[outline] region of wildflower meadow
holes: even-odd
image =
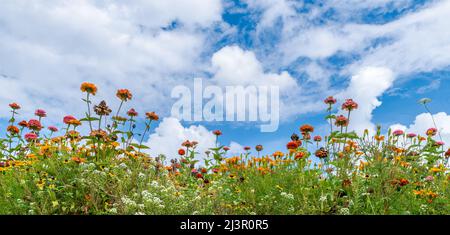
[[[21,121],[21,105],[16,103],[9,104],[11,115],[0,145],[0,214],[39,215],[185,215],[291,215],[295,214],[336,215],[411,215],[450,214],[450,177],[448,167],[450,150],[445,149],[437,126],[432,126],[424,133],[406,133],[401,130],[390,130],[383,134],[380,126],[373,136],[367,131],[360,135],[347,129],[352,120],[352,114],[359,111],[357,100],[343,100],[342,106],[336,108],[337,100],[332,97],[325,98],[323,106],[329,114],[324,121],[329,123],[329,133],[324,136],[315,135],[315,127],[306,123],[300,123],[292,136],[286,136],[286,144],[269,155],[262,154],[263,145],[243,147],[241,154],[230,156],[229,147],[220,145],[222,130],[215,130],[216,144],[204,153],[197,150],[198,140],[192,139],[179,143],[178,156],[148,155],[144,141],[160,118],[157,113],[145,110],[123,109],[133,101],[132,92],[126,89],[119,89],[116,94],[121,106],[112,111],[105,100],[95,105],[91,99],[97,94],[97,85],[86,82],[81,85],[80,98],[86,107],[85,117],[66,116],[62,118],[65,128],[61,129],[46,125],[47,111],[40,109],[36,110],[34,119]],[[139,131],[135,125],[141,121],[145,121],[145,128]],[[341,109],[347,115],[334,115],[335,109]],[[426,106],[430,99],[422,99],[420,103]]]

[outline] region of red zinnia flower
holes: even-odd
[[[180,156],[184,156],[186,152],[185,151],[184,149],[180,149],[179,148],[178,153]]]
[[[445,153],[445,157],[448,158],[450,157],[450,147]]]
[[[20,105],[19,105],[16,103],[12,103],[8,105],[14,110],[17,110],[21,108]]]
[[[213,130],[213,134],[217,136],[223,135],[221,134],[223,133],[219,130],[215,130],[214,132]]]
[[[409,138],[413,138],[417,136],[415,133],[408,133],[407,136]]]
[[[323,139],[322,138],[321,136],[314,136],[314,141],[319,142]]]
[[[330,96],[328,97],[324,100],[325,105],[326,104],[327,104],[331,105],[336,103],[336,99],[334,98],[332,97],[334,96]]]
[[[300,130],[303,134],[304,133],[314,132],[314,127],[308,124],[306,124],[302,126],[301,125]]]
[[[295,157],[295,161],[296,160],[302,159],[305,155],[305,153],[303,152],[298,152]]]
[[[293,149],[297,149],[299,146],[297,142],[296,141],[292,141],[287,144],[287,149],[291,149],[289,150]]]
[[[345,110],[351,111],[358,108],[358,104],[351,99],[347,99],[342,105],[342,109]]]
[[[71,124],[72,121],[76,120],[76,118],[70,115],[67,116],[66,115],[63,119],[63,122],[68,125]]]
[[[246,147],[245,145],[244,150],[247,151],[251,150],[251,147],[247,146]]]
[[[223,148],[224,151],[229,151],[231,149],[227,146],[226,146],[224,147]]]

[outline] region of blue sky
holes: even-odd
[[[230,146],[237,153],[242,146],[264,144],[268,153],[276,148],[281,149],[301,124],[309,123],[315,126],[319,135],[326,135],[325,106],[321,101],[328,95],[336,96],[341,102],[344,98],[354,98],[360,105],[351,123],[351,129],[361,131],[366,128],[373,130],[376,124],[381,124],[385,130],[390,127],[420,133],[431,126],[431,118],[416,101],[424,96],[432,98],[431,108],[445,141],[450,143],[449,89],[450,61],[450,24],[446,18],[450,13],[450,1],[379,0],[375,1],[352,0],[338,1],[247,0],[237,1],[204,0],[134,1],[43,1],[32,3],[11,0],[4,2],[0,12],[0,85],[6,89],[0,96],[2,127],[9,116],[7,105],[15,100],[23,106],[23,119],[31,118],[34,109],[43,108],[50,114],[44,124],[61,126],[61,118],[67,114],[81,116],[84,108],[78,88],[82,81],[92,81],[101,89],[93,102],[98,102],[104,99],[114,108],[119,105],[114,95],[117,88],[129,88],[136,97],[125,108],[135,107],[141,114],[147,111],[157,111],[162,118],[148,141],[152,154],[163,153],[174,156],[181,141],[187,139],[200,141],[202,151],[215,142],[210,130],[221,129],[224,133],[220,142]],[[260,133],[259,123],[213,122],[184,122],[170,117],[170,108],[175,101],[170,96],[171,89],[178,85],[191,86],[195,77],[201,77],[210,84],[223,87],[230,85],[280,85],[281,99],[281,121],[278,131],[271,133]]]

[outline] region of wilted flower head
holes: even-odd
[[[326,104],[327,104],[331,105],[336,103],[336,99],[334,98],[332,97],[334,96],[330,96],[328,97],[324,100],[325,105]]]
[[[112,111],[107,105],[105,101],[103,99],[98,105],[94,105],[94,111],[97,115],[102,116],[108,116]]]
[[[342,105],[342,109],[344,110],[351,111],[358,108],[358,104],[351,99],[346,99],[346,100]]]
[[[35,112],[35,115],[39,117],[46,117],[47,116],[46,111],[45,111],[41,109],[37,109]]]
[[[426,131],[426,135],[429,136],[435,136],[437,133],[437,129],[435,128],[430,128]]]
[[[152,120],[157,121],[159,120],[159,116],[154,112],[147,112],[146,115],[147,119]]]
[[[121,100],[123,101],[127,101],[132,99],[132,95],[130,91],[127,89],[119,89],[117,92],[116,96]]]
[[[259,152],[263,150],[263,146],[261,145],[256,145],[255,148],[255,150]]]
[[[340,115],[336,117],[335,120],[335,125],[339,127],[343,127],[348,126],[349,123],[347,118],[345,116],[341,115]]]
[[[326,158],[328,155],[328,151],[324,148],[322,147],[315,152],[315,156],[319,158]]]
[[[314,131],[314,127],[308,124],[306,124],[300,127],[300,131],[303,133],[309,133]]]
[[[135,117],[138,116],[138,112],[136,112],[134,108],[131,108],[127,113],[127,115],[131,117]]]
[[[16,103],[12,103],[8,105],[10,106],[10,108],[14,110],[17,110],[21,108],[20,105],[19,105]]]
[[[32,130],[36,131],[40,131],[42,129],[42,125],[41,124],[38,120],[32,119],[28,121],[28,128],[30,128]]]
[[[399,129],[394,131],[391,133],[395,136],[400,136],[404,134],[404,131]]]
[[[294,133],[291,135],[291,140],[294,141],[298,141],[300,139],[298,135]]]
[[[86,92],[90,94],[95,95],[97,91],[97,88],[95,84],[87,82],[84,82],[82,83],[80,88],[82,92]]]
[[[48,129],[49,130],[53,132],[57,132],[58,130],[58,128],[54,126],[49,126]]]

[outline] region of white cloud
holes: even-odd
[[[390,127],[392,130],[399,129],[403,130],[408,133],[410,132],[425,136],[425,133],[428,128],[434,127],[433,121],[429,113],[421,113],[415,117],[414,122],[408,125],[400,124],[395,124]],[[444,112],[438,112],[440,113],[433,114],[436,124],[444,142],[448,147],[450,143],[450,115]],[[436,139],[439,140],[438,136]]]
[[[211,148],[215,147],[215,135],[202,125],[192,125],[188,127],[183,127],[179,120],[175,118],[170,117],[168,118],[164,118],[157,128],[155,129],[154,133],[150,135],[146,145],[150,147],[148,151],[152,156],[156,156],[159,154],[163,154],[170,159],[179,157],[178,152],[181,147],[182,142],[187,140],[196,141],[199,143],[196,150],[203,156],[205,151]]]
[[[365,67],[352,77],[351,78],[349,87],[341,94],[338,96],[342,99],[349,98],[355,99],[353,100],[359,104],[358,110],[352,112],[351,115],[349,128],[359,131],[362,131],[367,128],[370,132],[375,130],[375,125],[371,122],[372,118],[372,111],[376,108],[381,105],[381,101],[378,99],[385,91],[391,87],[394,80],[394,74],[390,69],[381,67]]]
[[[212,31],[208,29],[221,20],[222,3],[218,0],[206,1],[197,0],[193,1],[170,0],[172,1],[142,1],[138,2],[120,1],[57,1],[41,1],[37,2],[19,1],[3,1],[0,11],[0,74],[5,75],[0,78],[0,86],[7,87],[0,97],[0,106],[4,107],[11,102],[18,102],[23,106],[22,114],[29,116],[36,107],[47,109],[51,120],[59,123],[62,116],[69,113],[79,115],[83,114],[84,106],[80,99],[79,85],[84,81],[92,81],[100,87],[95,102],[106,99],[113,108],[118,107],[118,101],[114,96],[116,88],[129,88],[134,94],[133,106],[140,110],[151,108],[159,112],[169,112],[166,103],[172,87],[186,82],[186,74],[190,74],[203,70],[202,53],[209,50],[208,36]],[[180,25],[171,30],[162,30],[174,21],[178,21]],[[0,117],[8,117],[7,109],[1,109]]]

